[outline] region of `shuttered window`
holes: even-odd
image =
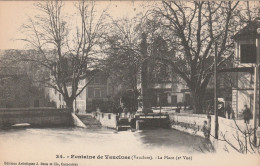
[[[101,98],[102,94],[101,96],[101,89],[99,88],[95,88],[94,90],[94,94],[95,98]]]
[[[256,45],[254,44],[241,44],[241,63],[256,63]]]
[[[107,97],[107,88],[106,87],[102,87],[102,96],[103,98]]]
[[[88,90],[88,98],[106,98],[107,96],[107,88],[105,87],[97,87],[99,88],[95,87],[89,87]]]
[[[88,90],[88,97],[90,98],[94,98],[94,88],[93,87],[89,87]]]

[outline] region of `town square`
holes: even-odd
[[[50,165],[54,166],[123,165],[204,165],[209,162],[213,165],[259,165],[260,141],[260,90],[259,86],[260,76],[260,1],[254,1],[85,1],[71,1],[0,1],[0,165]]]

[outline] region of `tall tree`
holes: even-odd
[[[143,111],[149,107],[149,97],[147,91],[149,84],[148,76],[148,72],[147,68],[150,57],[148,54],[148,45],[146,32],[146,28],[143,23],[143,19],[141,15],[139,15],[133,19],[125,18],[117,20],[112,20],[111,31],[107,37],[108,49],[106,49],[108,56],[106,60],[106,67],[111,69],[111,74],[115,76],[115,78],[120,79],[120,84],[124,84],[133,89],[136,100],[139,95],[140,95],[137,89],[137,84],[140,83],[141,85],[141,94],[143,98]],[[139,81],[141,82],[138,82],[138,77],[140,78]]]
[[[106,45],[103,51],[106,56],[105,60],[103,62],[103,66],[104,70],[108,72],[112,81],[114,86],[121,86],[125,89],[132,89],[134,94],[135,100],[137,99],[138,95],[137,84],[137,80],[141,59],[140,53],[140,49],[138,43],[139,38],[138,33],[136,30],[136,26],[138,23],[137,18],[130,19],[128,18],[124,18],[115,20],[111,17],[110,31],[108,31],[106,38]]]
[[[150,98],[148,90],[152,85],[151,83],[165,80],[168,80],[169,75],[166,71],[166,66],[161,61],[157,59],[158,56],[172,51],[168,51],[167,43],[158,35],[155,31],[158,27],[153,22],[146,19],[143,15],[139,14],[136,18],[130,19],[126,18],[117,20],[112,20],[111,29],[110,33],[107,37],[107,47],[106,51],[107,57],[105,61],[105,67],[108,72],[112,75],[119,84],[126,84],[134,90],[136,98],[139,94],[137,90],[137,84],[141,84],[141,93],[144,102],[142,106],[149,108]]]
[[[61,1],[48,1],[44,2],[36,3],[36,6],[40,14],[33,18],[29,17],[29,22],[25,25],[22,28],[27,36],[22,40],[26,42],[31,46],[38,51],[37,55],[30,56],[24,55],[23,60],[35,62],[34,63],[41,66],[52,73],[51,78],[39,80],[39,81],[48,86],[58,91],[63,97],[68,108],[72,109],[75,98],[83,91],[87,84],[82,89],[78,89],[78,85],[82,74],[95,63],[98,48],[104,32],[106,28],[104,22],[107,13],[104,11],[97,13],[94,2],[88,2],[82,1],[74,4],[78,17],[73,19],[78,20],[72,24],[66,20],[69,15],[68,13],[64,13],[64,3]],[[71,90],[67,87],[71,86]]]
[[[169,47],[175,50],[174,54],[170,53],[164,55],[164,57],[160,59],[172,66],[175,73],[184,80],[191,91],[194,109],[196,113],[202,113],[202,105],[206,88],[213,73],[213,59],[212,57],[215,53],[214,43],[217,42],[219,46],[217,52],[219,60],[219,66],[229,57],[233,56],[233,43],[230,38],[234,31],[236,24],[235,24],[237,8],[239,2],[213,2],[199,1],[191,2],[163,1],[161,7],[156,7],[152,12],[153,20],[160,23],[160,27],[162,36],[167,42]]]

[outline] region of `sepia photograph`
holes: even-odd
[[[30,1],[0,0],[0,166],[113,166],[130,165],[151,166],[155,165],[170,166],[218,166],[222,165],[233,166],[260,166],[260,160],[260,5],[260,1],[190,1],[106,0],[52,0]]]

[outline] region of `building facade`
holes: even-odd
[[[91,71],[93,75],[94,76],[91,76],[83,75],[80,79],[78,86],[78,92],[82,91],[76,98],[74,101],[73,106],[74,110],[79,113],[83,114],[87,112],[95,111],[98,107],[102,107],[102,105],[110,100],[111,96],[114,92],[109,78],[107,74],[104,72],[100,70],[93,70]],[[59,108],[65,108],[66,104],[64,100],[62,95],[59,92],[52,88],[49,88],[49,92],[50,100],[56,103],[56,107]],[[73,87],[69,86],[67,88],[70,95],[72,88]]]
[[[241,69],[234,73],[236,85],[232,88],[232,108],[235,113],[237,118],[242,116],[243,109],[245,104],[249,107],[251,111],[253,111],[254,95],[254,73],[253,69],[255,65],[256,61],[256,47],[257,29],[260,28],[260,19],[257,18],[248,24],[233,37],[235,42],[235,49],[234,68]],[[259,85],[257,85],[257,91],[259,91]],[[259,111],[259,107],[258,103],[256,107]],[[259,97],[257,97],[258,102],[259,104]]]
[[[0,108],[15,108],[38,107],[49,107],[53,106],[45,95],[45,89],[35,80],[45,74],[45,70],[39,70],[39,67],[35,65],[31,62],[26,62],[22,61],[18,63],[14,63],[8,58],[11,56],[18,59],[22,54],[27,55],[33,55],[38,53],[33,50],[5,50],[0,52]]]
[[[173,106],[182,105],[185,103],[186,105],[190,105],[190,92],[187,87],[185,83],[177,76],[173,74],[171,66],[169,65],[161,64],[163,65],[157,65],[151,62],[148,66],[148,81],[149,79],[148,91],[150,100],[150,104],[152,107],[167,106]],[[141,86],[141,80],[139,76],[138,79],[137,84],[137,88],[140,92]]]

